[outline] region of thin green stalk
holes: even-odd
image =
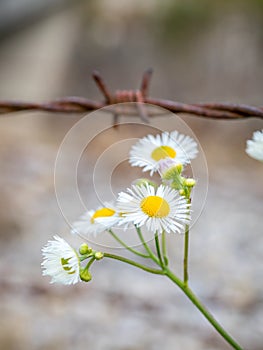
[[[146,258],[150,258],[150,256],[140,252],[130,247],[123,241],[110,229],[109,231],[108,229],[108,231],[117,242],[118,242],[124,247],[131,252],[141,257]]]
[[[93,253],[89,253],[87,254],[86,254],[79,256],[80,261],[83,261],[93,256]]]
[[[164,266],[164,264],[161,252],[159,241],[158,233],[156,233],[155,236],[155,242],[157,255],[159,259],[159,261],[162,267]]]
[[[149,255],[152,260],[157,264],[160,266],[161,266],[161,264],[158,258],[152,251],[145,241],[141,231],[139,227],[135,226],[136,230],[141,241],[145,249]]]
[[[163,229],[162,236],[162,254],[165,266],[167,266],[169,261],[168,258],[166,248],[166,233]]]
[[[128,264],[139,268],[143,270],[154,274],[165,275],[180,288],[183,292],[221,336],[225,339],[226,342],[230,345],[236,350],[243,350],[242,348],[227,332],[214,317],[210,312],[202,303],[188,286],[188,264],[189,242],[189,227],[187,224],[185,232],[184,257],[184,276],[183,281],[179,278],[168,268],[166,263],[162,263],[168,261],[166,251],[165,232],[162,233],[162,251],[161,249],[158,236],[156,233],[155,237],[156,249],[158,257],[156,256],[148,245],[145,241],[140,228],[136,227],[136,230],[141,241],[150,258],[158,265],[162,268],[162,270],[154,269],[131,260],[121,256],[113,255],[115,254],[104,253],[104,257],[113,259],[121,261]]]
[[[239,350],[243,350],[243,348],[229,335],[214,317],[208,310],[201,302],[188,286],[175,275],[173,274],[174,273],[167,268],[165,270],[165,275],[173,281],[184,293],[199,310],[203,315],[217,331],[234,349]]]
[[[89,270],[90,267],[96,259],[94,258],[96,257],[92,257],[87,264],[85,268],[85,269]]]
[[[163,270],[159,270],[151,268],[147,266],[141,264],[134,261],[121,256],[116,255],[108,253],[104,253],[104,257],[113,259],[121,261],[128,264],[139,268],[143,270],[154,274],[158,274],[163,275],[165,274]]]
[[[189,247],[189,225],[186,225],[184,239],[184,262],[183,260],[184,268],[184,283],[186,287],[188,284],[189,275],[188,270],[188,265]]]
[[[184,245],[184,259],[183,263],[184,269],[184,283],[186,287],[188,284],[189,277],[188,266],[189,247],[189,225],[187,225],[185,226]],[[190,207],[191,203],[191,197],[190,199],[191,193],[191,189],[189,189],[189,192],[187,196],[186,195],[187,202],[189,205]]]

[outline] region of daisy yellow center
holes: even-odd
[[[157,196],[148,196],[141,201],[140,206],[143,212],[150,217],[161,218],[165,217],[169,214],[170,210],[170,207],[168,203],[164,198]]]
[[[93,225],[94,223],[96,218],[103,217],[109,217],[114,215],[115,213],[116,212],[112,209],[108,208],[102,208],[95,211],[95,212],[91,218],[90,220]]]
[[[73,274],[75,273],[74,269],[72,272],[71,267],[68,266],[68,263],[70,259],[61,258],[61,264],[64,270],[69,274]]]
[[[174,158],[176,157],[176,151],[172,148],[169,146],[159,146],[152,151],[151,156],[155,161],[159,161],[159,160],[167,158],[167,157]]]

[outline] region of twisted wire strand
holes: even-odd
[[[150,80],[152,75],[152,70],[148,69],[143,75],[141,85],[139,90],[118,90],[113,94],[110,92],[100,74],[95,71],[92,76],[104,97],[104,101],[93,101],[83,97],[72,96],[60,98],[52,101],[39,103],[16,101],[8,101],[0,100],[0,114],[8,114],[21,111],[43,111],[57,113],[79,113],[88,112],[100,109],[104,107],[116,104],[130,102],[136,102],[137,106],[137,114],[144,122],[149,122],[149,117],[159,116],[165,112],[147,112],[143,105],[144,103],[160,107],[178,114],[185,113],[201,117],[216,119],[235,119],[258,118],[263,119],[263,108],[241,104],[221,103],[204,103],[190,104],[174,101],[156,98],[148,97]],[[126,111],[122,111],[121,116],[136,115],[136,112]],[[116,110],[114,113],[110,108],[111,113],[114,114],[114,123],[116,126],[119,116]]]

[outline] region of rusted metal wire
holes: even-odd
[[[93,111],[111,105],[128,102],[137,102],[137,114],[144,122],[149,122],[149,117],[151,117],[163,114],[162,112],[147,112],[144,103],[160,107],[178,114],[184,113],[197,116],[215,119],[234,119],[257,118],[263,119],[263,108],[241,104],[219,103],[207,103],[189,104],[173,101],[149,97],[149,85],[153,70],[149,69],[143,73],[140,89],[136,90],[118,90],[112,94],[99,73],[95,70],[92,76],[104,97],[104,101],[99,102],[90,100],[83,97],[66,97],[54,100],[49,102],[39,103],[12,101],[0,101],[0,114],[7,114],[22,111],[43,111],[59,113],[80,113]],[[110,111],[114,116],[114,126],[118,123],[119,112],[111,110]],[[131,115],[131,112],[122,111],[121,115]]]

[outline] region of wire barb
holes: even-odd
[[[153,73],[153,69],[152,68],[148,68],[143,74],[141,85],[140,92],[141,90],[141,93],[144,98],[148,96],[149,92],[149,86],[151,78]]]
[[[95,82],[104,96],[107,103],[110,103],[112,99],[111,96],[111,95],[103,79],[98,71],[93,71],[93,72],[92,76],[95,81]]]
[[[135,93],[136,99],[138,103],[137,104],[138,111],[140,116],[141,120],[147,123],[151,123],[150,122],[148,115],[147,115],[145,107],[143,103],[144,102],[144,98],[143,94],[141,90],[137,90]]]

